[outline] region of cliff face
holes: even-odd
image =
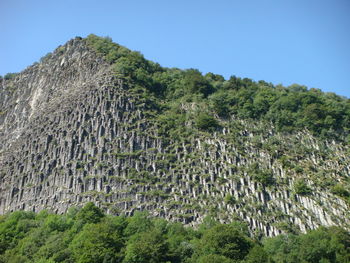
[[[166,140],[158,134],[157,124],[149,118],[147,104],[140,95],[130,90],[130,84],[113,75],[108,63],[88,48],[84,40],[77,38],[58,48],[39,63],[28,68],[10,80],[2,80],[0,94],[0,214],[21,209],[37,211],[47,209],[63,214],[72,204],[80,206],[89,201],[93,201],[109,213],[121,213],[130,214],[137,210],[149,210],[152,214],[194,225],[201,221],[205,215],[214,215],[225,223],[238,218],[245,220],[253,230],[261,231],[268,235],[274,235],[282,232],[312,229],[322,225],[338,225],[350,228],[349,208],[345,201],[322,187],[327,180],[340,182],[350,174],[350,160],[347,147],[334,142],[320,141],[306,132],[284,136],[261,123],[251,123],[234,118],[222,121],[228,123],[223,129],[212,134],[203,132],[183,138]],[[294,189],[301,180],[312,193],[302,194]],[[271,182],[265,183],[254,175],[260,172]],[[183,105],[183,110],[191,110],[193,104]],[[301,165],[305,168],[302,172],[294,167]]]

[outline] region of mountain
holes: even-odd
[[[322,226],[339,226],[350,230],[350,146],[350,99],[297,85],[287,87],[233,77],[226,81],[222,76],[211,73],[204,75],[194,69],[183,70],[163,67],[146,59],[140,54],[114,43],[109,39],[91,35],[84,39],[78,37],[71,40],[20,73],[7,75],[1,78],[0,101],[0,214],[18,210],[40,211],[44,209],[63,214],[70,206],[79,206],[92,201],[107,213],[132,215],[136,210],[148,210],[153,215],[192,225],[202,222],[205,216],[212,216],[223,222],[242,220],[248,223],[251,231],[269,236],[287,232],[302,232]]]

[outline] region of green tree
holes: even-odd
[[[331,237],[323,228],[316,230],[310,232],[305,235],[300,236],[300,241],[299,256],[301,260],[312,263],[325,262],[336,262],[336,254],[333,247],[330,245]]]
[[[213,131],[219,127],[219,123],[218,122],[213,116],[206,113],[199,113],[196,118],[195,121],[196,127],[201,130]]]
[[[195,262],[198,263],[233,263],[237,261],[232,261],[232,260],[224,256],[215,254],[207,254],[209,255],[204,255],[199,257]]]
[[[13,248],[17,245],[18,241],[25,237],[29,231],[38,224],[34,221],[36,215],[32,212],[17,211],[5,216],[4,216],[0,222],[0,254],[4,253],[7,250]]]
[[[77,214],[77,220],[81,220],[84,223],[98,223],[104,216],[104,214],[101,209],[94,205],[94,203],[90,202],[88,202]]]
[[[271,262],[267,253],[260,245],[255,245],[249,252],[244,261],[246,263],[266,263]]]
[[[74,259],[79,263],[103,263],[105,259],[111,260],[111,262],[120,262],[123,256],[121,252],[123,245],[123,241],[122,237],[118,233],[116,226],[109,220],[104,220],[99,223],[95,224],[86,224],[83,229],[79,234],[75,236],[70,246]]]
[[[308,195],[312,194],[312,190],[311,188],[307,186],[306,182],[303,180],[297,180],[294,184],[294,190],[296,194],[303,195]]]
[[[16,73],[7,73],[4,77],[5,80],[10,80],[15,78],[18,74]]]
[[[17,253],[26,257],[31,260],[35,258],[35,255],[46,242],[47,238],[51,235],[43,228],[34,228],[30,233],[30,235],[27,235],[25,238],[21,239],[16,249]]]
[[[148,213],[146,212],[141,212],[137,211],[132,217],[128,218],[128,224],[124,231],[124,234],[128,237],[138,233],[149,231],[154,225]]]
[[[199,251],[199,255],[214,254],[220,255],[228,258],[234,260],[241,260],[247,255],[249,251],[252,246],[252,241],[244,234],[242,232],[240,228],[233,224],[227,225],[221,224],[213,227],[204,233],[200,243]]]
[[[157,231],[150,231],[148,232],[142,232],[135,235],[130,239],[126,248],[126,253],[125,258],[123,262],[126,263],[161,263],[167,261],[168,248],[163,235]]]
[[[61,262],[64,260],[72,260],[71,258],[70,251],[67,250],[67,242],[66,242],[64,233],[61,232],[56,234],[52,233],[51,233],[45,241],[45,242],[38,250],[33,257],[34,257],[35,261],[35,262],[39,262],[41,260],[47,260],[52,259],[54,263],[55,262]]]
[[[271,238],[267,238],[263,241],[264,249],[272,258],[273,262],[294,263],[300,263],[299,253],[300,243],[297,235],[289,234],[287,235],[281,235]]]
[[[166,236],[168,247],[168,253],[169,261],[173,263],[177,263],[186,262],[190,259],[193,253],[194,249],[194,245],[190,242],[194,237],[196,232],[194,230],[186,228],[180,223],[169,223],[167,226]]]
[[[211,106],[213,109],[219,116],[224,117],[228,117],[230,113],[230,109],[229,105],[230,99],[230,94],[228,94],[228,91],[222,90],[220,90],[211,95],[209,99],[210,99]]]
[[[48,215],[44,222],[44,227],[46,227],[49,232],[53,231],[57,231],[62,232],[69,228],[73,225],[73,221],[68,219],[66,216],[59,215],[53,214],[49,214],[51,215]]]
[[[195,94],[197,93],[201,94],[205,97],[206,97],[215,91],[213,87],[208,80],[203,77],[203,76],[198,70],[194,69],[190,69],[185,71],[184,79],[184,83],[187,93],[191,94]]]

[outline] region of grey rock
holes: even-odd
[[[284,168],[272,152],[254,145],[256,124],[247,123],[232,116],[232,120],[246,128],[236,135],[228,127],[214,134],[207,134],[181,142],[164,142],[158,134],[156,126],[145,117],[146,108],[137,95],[133,94],[122,80],[113,76],[109,64],[87,47],[85,41],[77,38],[58,48],[51,56],[19,73],[13,80],[2,80],[0,94],[0,214],[22,209],[36,211],[45,209],[62,214],[71,206],[82,206],[85,202],[93,201],[108,213],[130,215],[138,210],[148,210],[151,214],[191,225],[198,225],[206,215],[214,215],[222,222],[229,222],[238,218],[248,223],[252,231],[260,231],[269,236],[283,233],[288,227],[298,229],[303,232],[321,226],[337,225],[350,229],[349,207],[343,200],[309,180],[308,174],[301,175],[313,190],[313,194],[309,196],[299,196],[293,192],[294,178],[299,177],[292,169]],[[283,147],[292,152],[297,149],[288,148],[292,141],[298,141],[300,147],[308,147],[308,156],[294,162],[303,162],[327,171],[334,171],[328,175],[337,180],[344,176],[349,176],[350,166],[349,149],[334,142],[320,142],[305,131],[285,138],[274,131],[272,126],[257,140],[264,145],[272,137],[279,139]],[[269,169],[278,183],[274,186],[266,187],[255,181],[246,170],[254,163],[258,163],[262,169]],[[230,141],[234,135],[246,138],[240,147]],[[234,196],[235,203],[227,203],[224,198],[228,195]],[[325,144],[330,154],[325,156],[319,153]],[[182,105],[188,111],[197,108],[194,104]],[[172,163],[166,158],[170,153],[173,157]]]

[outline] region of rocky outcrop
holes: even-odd
[[[226,128],[211,134],[203,132],[185,138],[166,140],[158,134],[157,124],[148,117],[149,111],[143,97],[130,90],[132,84],[127,83],[113,75],[107,63],[88,48],[83,39],[75,38],[38,63],[28,68],[10,80],[2,80],[0,94],[0,214],[21,209],[37,211],[47,209],[63,214],[71,205],[80,206],[89,201],[93,201],[109,213],[116,214],[130,214],[137,210],[148,210],[153,214],[189,224],[197,224],[207,215],[213,215],[223,222],[229,222],[238,218],[247,222],[253,231],[260,231],[269,236],[288,231],[303,231],[323,225],[339,225],[349,229],[350,224],[349,209],[344,200],[334,195],[325,187],[324,182],[330,180],[340,181],[350,175],[350,159],[345,146],[332,142],[319,141],[306,132],[285,136],[274,131],[273,127],[265,127],[260,123],[250,123],[237,119],[224,120]],[[303,180],[312,191],[310,195],[297,194],[294,187],[296,180]],[[256,178],[256,173],[261,173],[265,176],[271,176],[269,185]]]

